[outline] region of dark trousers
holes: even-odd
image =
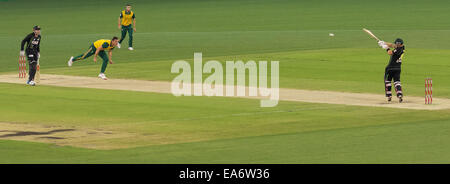
[[[392,90],[391,92],[392,86],[392,79],[394,82],[394,86],[396,91],[397,97],[401,97],[403,96],[401,82],[400,83],[400,78],[401,70],[399,69],[394,69],[386,68],[384,77],[385,89],[386,97],[391,97],[392,95]]]
[[[83,60],[95,54],[96,50],[96,49],[93,43],[86,52],[75,57],[73,59],[74,62],[79,60]],[[109,60],[107,53],[103,50],[101,52],[100,50],[98,54],[103,60],[102,66],[100,72],[103,73],[104,73],[107,67]]]
[[[127,33],[128,31],[129,37],[129,47],[132,47],[133,43],[133,27],[131,24],[128,26],[123,26],[122,24],[121,28],[122,26],[121,34],[121,38],[119,42],[121,44],[124,39],[125,39]]]
[[[36,51],[27,50],[26,53],[27,58],[29,63],[29,81],[33,81],[35,77],[37,66],[38,56],[38,52]]]

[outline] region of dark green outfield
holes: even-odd
[[[103,151],[54,146],[46,144],[14,141],[0,141],[0,155],[2,163],[237,163],[365,163],[450,163],[449,148],[449,121],[432,121],[426,120],[409,123],[385,126],[371,126],[359,128],[342,129],[277,135],[273,135],[192,143],[146,147],[109,151]]]
[[[169,145],[151,140],[138,140],[130,144],[131,148],[106,151],[0,139],[0,163],[450,163],[450,110],[428,111],[287,102],[281,102],[276,108],[259,108],[259,100],[193,97],[176,98],[171,95],[122,91],[37,86],[33,88],[22,85],[0,83],[0,122],[9,122],[111,129],[117,131],[159,135],[172,141]],[[389,42],[400,36],[405,40],[407,51],[404,62],[402,80],[406,97],[423,95],[424,77],[433,77],[435,97],[450,98],[450,23],[450,2],[442,0],[368,1],[346,0],[342,1],[248,0],[138,0],[133,2],[137,23],[134,46],[136,50],[114,49],[113,60],[116,64],[108,66],[107,75],[112,78],[171,81],[176,75],[170,73],[171,64],[180,58],[192,62],[194,52],[203,52],[204,60],[214,59],[223,62],[227,60],[280,60],[280,86],[287,88],[374,93],[383,95],[382,77],[388,57],[367,34],[360,30],[364,27],[371,29],[379,37]],[[126,1],[59,1],[53,0],[0,1],[2,27],[0,35],[0,74],[16,73],[20,42],[35,24],[42,26],[41,65],[42,73],[87,76],[97,76],[100,64],[94,64],[91,58],[68,69],[67,62],[68,58],[86,51],[94,40],[120,35],[116,21]],[[25,4],[40,10],[32,14]],[[30,108],[32,101],[40,109]],[[334,33],[336,37],[329,37],[328,33]],[[112,145],[124,140],[114,140]],[[394,7],[401,7],[400,11],[395,11]]]
[[[371,29],[381,38],[392,41],[399,35],[405,39],[408,48],[433,49],[448,49],[450,25],[445,21],[449,17],[447,1],[438,1],[424,2],[419,0],[393,1],[384,0],[368,2],[351,0],[341,1],[322,1],[318,2],[283,0],[230,0],[226,1],[214,0],[142,1],[138,0],[133,3],[137,18],[136,51],[130,52],[121,49],[115,57],[118,63],[142,62],[188,58],[192,58],[194,51],[201,51],[206,56],[229,56],[241,54],[323,49],[328,48],[376,48],[376,44],[361,30],[362,26]],[[15,64],[19,42],[27,33],[31,32],[32,25],[39,24],[42,28],[43,37],[42,48],[42,65],[46,68],[66,66],[66,62],[71,55],[79,54],[87,49],[94,40],[101,38],[109,38],[120,33],[117,27],[117,19],[124,1],[48,1],[16,1],[0,2],[3,8],[2,24],[7,25],[0,30],[1,49],[3,53],[0,57],[3,64],[0,71],[8,71],[17,69]],[[40,9],[38,16],[28,13],[28,8],[21,3],[25,3]],[[402,9],[401,14],[379,11],[400,5]],[[337,34],[333,39],[328,36],[329,31]],[[384,64],[386,59],[379,61]],[[359,53],[362,58],[365,53]]]
[[[230,100],[226,98],[180,98],[174,101],[170,94],[159,94],[89,89],[78,89],[41,86],[35,89],[14,84],[0,84],[0,100],[7,105],[0,107],[2,121],[10,121],[61,126],[75,126],[83,128],[105,129],[171,137],[178,140],[174,143],[113,150],[99,150],[68,147],[37,143],[0,140],[0,163],[7,163],[449,163],[450,115],[449,111],[424,111],[320,104],[282,102],[275,108],[256,108],[259,101],[244,99]],[[139,145],[154,143],[152,138],[131,140],[129,146],[133,147]],[[26,108],[30,101],[39,104],[39,109]],[[194,141],[199,138],[204,141]],[[111,144],[116,144],[113,139]]]

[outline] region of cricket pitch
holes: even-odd
[[[291,89],[280,88],[280,101],[292,101],[314,103],[336,104],[374,107],[397,108],[421,110],[435,110],[450,109],[450,99],[442,98],[433,98],[433,104],[428,105],[424,104],[424,97],[406,96],[403,103],[398,103],[394,97],[393,102],[387,103],[384,94],[354,93],[344,92]],[[37,85],[42,85],[66,87],[89,88],[101,89],[134,91],[160,93],[171,93],[171,83],[166,81],[148,81],[142,80],[116,79],[102,80],[95,77],[87,77],[60,75],[41,74],[41,82]],[[25,79],[18,78],[17,75],[0,75],[0,82],[10,83],[25,84]],[[245,96],[240,98],[264,99],[264,97]]]

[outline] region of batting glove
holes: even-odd
[[[385,46],[385,42],[383,41],[378,41],[378,45],[381,47],[383,47],[384,44]]]
[[[382,48],[386,50],[387,48],[388,50],[389,46],[385,44],[381,46]]]

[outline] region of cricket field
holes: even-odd
[[[344,0],[301,1],[291,0],[137,0],[132,2],[137,22],[134,37],[134,51],[127,50],[128,38],[123,41],[121,49],[114,48],[112,59],[115,63],[107,67],[108,82],[97,78],[102,62],[93,63],[92,57],[68,67],[67,62],[70,57],[85,52],[94,40],[121,36],[116,24],[119,14],[127,2],[118,0],[78,1],[56,1],[6,0],[0,2],[1,11],[0,48],[0,163],[212,163],[246,163],[450,163],[450,23],[450,2],[442,0],[423,1],[417,0],[393,1],[382,0],[372,1]],[[224,63],[229,60],[279,61],[279,88],[296,92],[286,96],[280,89],[280,101],[276,107],[260,107],[259,99],[197,96],[175,96],[156,86],[170,82],[178,75],[171,72],[171,65],[178,60],[185,60],[192,64],[194,52],[202,52],[204,61],[215,60]],[[405,42],[406,52],[402,67],[402,82],[406,102],[399,105],[396,99],[389,105],[384,98],[383,74],[389,57],[376,41],[361,30],[365,27],[382,39],[391,43],[400,36]],[[25,79],[18,79],[18,59],[21,40],[32,31],[34,25],[41,25],[41,82],[34,87],[25,85]],[[433,78],[433,104],[424,105],[424,81],[428,76]],[[32,14],[27,7],[34,7]]]

